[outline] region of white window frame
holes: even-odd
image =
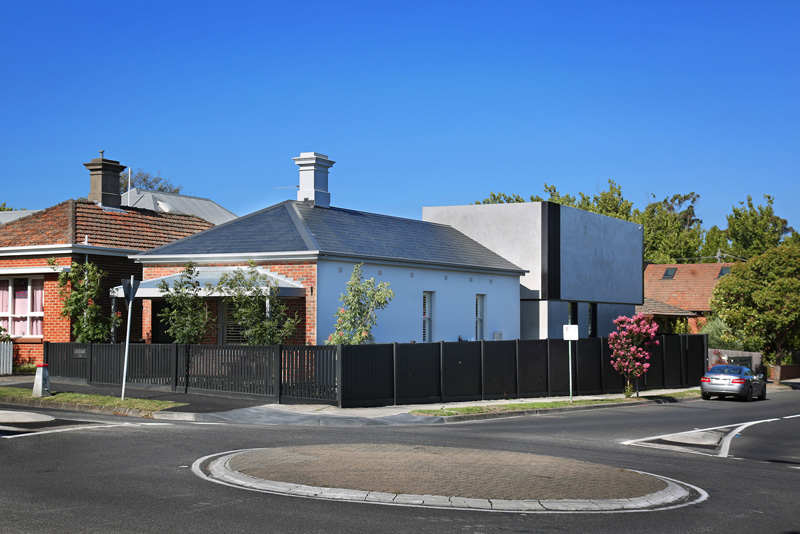
[[[20,276],[6,276],[0,277],[0,284],[4,284],[8,289],[8,309],[5,311],[0,311],[0,319],[6,319],[8,335],[13,339],[26,337],[39,338],[43,338],[44,328],[44,276],[34,276],[22,275]],[[13,281],[16,279],[27,279],[27,301],[25,310],[18,310],[16,307]],[[32,280],[42,280],[42,311],[38,312],[32,311],[33,305],[33,289]],[[14,319],[25,318],[26,320],[25,334],[21,335],[14,335]],[[42,334],[31,334],[32,328],[32,319],[39,318],[42,320]]]
[[[433,342],[433,330],[434,326],[433,322],[434,314],[434,292],[430,291],[423,291],[422,302],[422,343],[428,343]]]
[[[485,303],[485,294],[475,294],[475,340],[479,341],[484,339],[484,325]]]

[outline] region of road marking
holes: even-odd
[[[788,419],[800,417],[800,414],[797,415],[787,416],[782,417],[784,418],[782,419]]]
[[[622,445],[630,445],[664,449],[716,457],[727,457],[729,452],[731,442],[734,437],[747,427],[762,423],[779,421],[781,419],[776,418],[768,419],[701,429],[697,429],[681,432],[623,441]],[[675,440],[674,437],[683,436],[704,432],[711,432],[733,428],[733,430],[726,432],[724,436],[718,443],[719,450],[714,454],[682,446],[652,443],[651,442],[660,440],[681,442],[681,440]],[[702,447],[702,443],[696,443]]]
[[[719,454],[716,455],[719,457],[727,457],[732,439],[743,430],[747,427],[766,422],[772,422],[780,420],[778,419],[770,419],[766,420],[756,421],[740,425],[726,435],[722,440]]]
[[[132,423],[110,424],[103,424],[98,424],[74,426],[57,428],[53,429],[21,433],[16,435],[8,436],[0,436],[5,439],[12,439],[37,435],[67,432],[78,430],[87,430],[102,429],[124,427],[139,427],[162,423]]]

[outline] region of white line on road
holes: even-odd
[[[742,426],[742,425],[747,426],[764,422],[771,422],[779,420],[777,419],[771,419],[748,422],[701,429],[696,429],[687,431],[654,436],[625,441],[621,444],[628,445],[634,445],[640,442],[657,440],[661,439],[665,439],[669,437],[683,435],[698,432],[704,432]]]
[[[68,432],[78,430],[87,430],[102,429],[122,427],[140,427],[154,424],[152,423],[124,423],[120,424],[104,424],[86,425],[66,427],[30,432],[9,436],[0,436],[5,439],[11,439],[46,434]]]
[[[740,425],[726,435],[723,439],[721,443],[720,452],[716,455],[719,457],[727,457],[732,439],[743,430],[748,427],[761,423],[778,421],[780,419],[770,419],[766,420],[756,421]]]

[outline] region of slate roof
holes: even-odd
[[[200,255],[316,252],[325,255],[419,263],[523,272],[520,268],[449,226],[440,224],[332,207],[324,208],[297,201],[286,201],[200,233],[157,248],[137,256],[143,260],[153,256],[183,256]]]
[[[218,204],[207,198],[156,191],[141,190],[134,188],[122,194],[121,202],[123,206],[134,207],[159,212],[179,213],[195,215],[216,225],[235,219],[236,215]]]
[[[211,223],[192,215],[169,213],[161,213],[133,208],[114,208],[104,207],[89,201],[69,200],[19,219],[0,225],[0,247],[66,244],[82,244],[86,239],[91,246],[140,250],[147,250],[212,227]]]
[[[642,305],[637,305],[635,308],[635,313],[637,314],[641,313],[646,315],[676,317],[692,317],[696,315],[695,313],[648,297],[645,297]]]
[[[709,301],[720,277],[720,272],[723,267],[731,267],[733,263],[708,263],[704,264],[648,264],[644,273],[644,296],[651,299],[694,312],[705,312],[710,311]],[[664,273],[669,268],[675,268],[675,273],[671,279],[664,279]]]

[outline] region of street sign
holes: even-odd
[[[578,329],[578,325],[563,325],[563,340],[578,340],[579,338]]]

